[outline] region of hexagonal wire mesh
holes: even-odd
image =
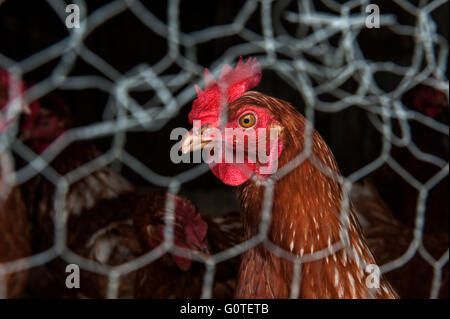
[[[169,250],[176,254],[183,254],[182,250],[172,246],[171,218],[167,217],[166,242],[163,250],[154,250],[134,260],[115,267],[90,263],[67,249],[65,197],[69,185],[99,168],[119,160],[153,185],[168,187],[170,193],[177,193],[184,184],[207,172],[203,164],[172,177],[158,175],[124,149],[126,132],[136,128],[158,130],[184,106],[189,105],[196,96],[192,86],[198,82],[204,66],[197,64],[197,46],[229,36],[239,36],[245,43],[229,47],[223,55],[212,63],[211,71],[216,76],[225,62],[231,64],[240,56],[256,56],[264,70],[272,70],[301,95],[305,103],[305,117],[313,124],[316,111],[334,113],[356,104],[372,117],[372,123],[382,136],[382,151],[376,159],[348,176],[332,176],[349,190],[354,183],[386,163],[418,192],[414,233],[414,237],[408,249],[397,259],[382,266],[382,272],[388,272],[405,264],[416,254],[420,254],[435,271],[429,296],[437,298],[440,288],[442,267],[447,264],[449,257],[448,249],[439,259],[434,259],[421,244],[428,192],[448,175],[448,162],[431,154],[423,153],[410,137],[410,121],[416,121],[448,138],[448,126],[421,113],[407,108],[403,104],[401,98],[404,93],[419,83],[434,87],[448,95],[447,65],[448,41],[438,33],[431,14],[448,1],[419,1],[417,6],[407,1],[399,0],[393,1],[402,9],[415,18],[415,25],[400,24],[394,15],[380,13],[380,24],[400,37],[410,37],[415,41],[410,65],[405,66],[390,62],[373,62],[362,54],[357,37],[365,25],[367,0],[340,2],[329,0],[319,1],[328,8],[327,13],[316,10],[314,0],[298,1],[298,12],[286,9],[291,1],[277,1],[275,7],[271,0],[246,0],[231,23],[204,28],[193,32],[183,32],[179,24],[180,8],[179,0],[169,0],[167,8],[167,23],[161,20],[138,0],[115,0],[86,15],[87,10],[85,1],[73,1],[80,7],[81,27],[70,29],[66,38],[18,62],[0,53],[0,66],[15,74],[18,78],[52,59],[61,58],[50,76],[28,89],[25,97],[28,102],[38,99],[57,88],[72,90],[92,89],[105,91],[109,96],[108,108],[116,107],[115,118],[106,118],[101,122],[71,129],[47,151],[40,155],[36,154],[16,138],[17,126],[1,136],[3,182],[9,186],[19,185],[39,173],[56,185],[55,210],[55,246],[48,250],[23,259],[0,264],[0,274],[4,275],[44,264],[59,255],[68,262],[78,264],[81,268],[108,276],[108,298],[117,297],[120,277],[138,269],[153,261]],[[132,75],[122,74],[106,61],[85,46],[83,40],[99,26],[126,11],[130,12],[149,29],[167,40],[167,53],[152,65],[140,65]],[[102,156],[62,177],[47,164],[72,142],[110,135],[113,139],[112,148]],[[389,155],[393,144],[406,147],[414,156],[439,168],[439,172],[425,183],[420,182]],[[210,297],[216,264],[242,253],[257,243],[265,241],[267,227],[263,227],[260,236],[213,256],[197,259],[206,265],[202,297]],[[332,252],[326,249],[299,258],[266,241],[266,247],[276,254],[294,262],[294,278],[298,278],[302,263],[323,258]],[[379,87],[374,78],[376,72],[386,72],[402,77],[397,87],[389,93]],[[77,59],[82,59],[104,76],[68,76]],[[329,173],[316,159],[303,152],[277,172],[281,178],[308,158],[318,167]],[[137,102],[129,92],[143,88],[155,91],[155,96],[147,105],[163,105],[159,108],[145,107]],[[262,224],[268,225],[272,198],[273,180],[268,179],[262,215]],[[66,18],[64,1],[48,0],[48,4],[59,16],[63,24]],[[245,24],[257,10],[260,14],[261,34],[251,30]],[[298,25],[298,37],[291,36],[283,30],[282,19]],[[354,93],[343,90],[339,87],[350,78],[358,84]],[[18,170],[12,169],[14,160],[13,153],[26,160],[28,164]],[[393,134],[392,120],[401,123],[404,136],[399,138]],[[299,281],[294,279],[290,297],[299,296]],[[167,74],[167,70],[174,64],[181,68],[180,72]],[[331,103],[320,97],[326,92],[336,99]],[[308,140],[313,126],[308,125],[305,131]],[[339,41],[332,45],[332,38],[337,34],[341,35]],[[308,54],[316,58],[314,64],[302,54]],[[344,191],[343,210],[349,203]],[[173,200],[168,200],[166,210],[174,206]],[[333,249],[341,249],[341,242],[336,242]],[[3,297],[6,290],[3,284],[0,291]]]

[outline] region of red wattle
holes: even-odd
[[[188,271],[190,268],[192,264],[192,262],[190,259],[179,256],[173,256],[175,262],[180,269],[184,271]]]
[[[231,186],[238,186],[246,182],[251,177],[254,170],[254,164],[248,163],[218,163],[216,164],[210,164],[210,168],[214,175],[218,178],[224,183]]]

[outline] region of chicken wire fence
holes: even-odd
[[[216,76],[224,63],[234,64],[239,56],[256,56],[264,70],[271,69],[290,86],[300,93],[305,103],[305,117],[313,124],[315,111],[337,113],[355,104],[368,113],[373,124],[382,136],[382,152],[374,161],[346,177],[333,175],[308,152],[313,125],[306,125],[306,149],[276,173],[279,179],[307,159],[350,191],[352,184],[386,163],[399,175],[418,191],[414,235],[409,248],[397,259],[380,267],[383,274],[406,264],[415,254],[420,254],[435,271],[429,297],[437,297],[440,289],[441,273],[449,258],[448,250],[438,259],[434,259],[423,246],[421,241],[425,219],[425,211],[428,192],[448,175],[448,162],[434,155],[422,152],[414,143],[410,134],[410,121],[416,121],[448,137],[448,126],[419,112],[406,108],[401,101],[401,95],[421,82],[448,94],[447,65],[448,41],[439,33],[431,14],[447,2],[442,0],[422,1],[416,4],[401,0],[393,1],[403,10],[415,17],[416,25],[403,25],[397,21],[395,15],[380,13],[380,24],[400,37],[414,38],[414,49],[410,65],[404,66],[390,62],[375,62],[365,58],[356,37],[366,25],[368,0],[355,0],[342,3],[332,0],[318,1],[329,9],[325,13],[315,8],[316,1],[298,1],[298,12],[286,9],[292,0],[246,0],[230,24],[214,26],[188,33],[182,31],[179,24],[180,6],[179,0],[169,0],[167,7],[167,23],[160,20],[141,1],[125,0],[112,1],[87,15],[87,2],[73,1],[80,9],[80,24],[79,28],[66,29],[65,22],[67,15],[65,1],[48,0],[47,4],[56,12],[68,33],[66,38],[20,61],[0,53],[0,66],[19,77],[56,58],[60,60],[51,75],[27,90],[24,100],[31,102],[58,88],[68,90],[96,89],[109,93],[109,100],[105,108],[103,121],[69,130],[45,152],[38,155],[16,138],[17,125],[1,137],[1,151],[13,164],[13,153],[26,160],[28,164],[19,170],[10,169],[3,173],[4,184],[11,186],[22,184],[37,174],[41,174],[56,186],[55,206],[55,244],[51,249],[25,258],[0,264],[0,276],[42,265],[59,256],[85,270],[105,275],[109,278],[107,297],[116,298],[121,277],[152,262],[168,251],[185,257],[186,251],[173,245],[173,200],[167,198],[165,240],[160,249],[155,249],[134,260],[115,267],[94,263],[68,250],[66,246],[66,221],[65,198],[69,185],[98,169],[119,160],[151,184],[166,187],[170,193],[176,194],[184,184],[207,172],[209,168],[203,164],[173,177],[158,175],[124,149],[126,131],[136,130],[159,130],[183,107],[189,107],[195,97],[194,84],[199,84],[205,66],[197,64],[197,46],[229,36],[236,36],[243,40],[242,44],[232,46],[209,67]],[[129,11],[150,30],[167,40],[167,54],[153,65],[140,64],[129,74],[122,74],[84,44],[85,38],[99,26],[125,11]],[[235,247],[209,257],[189,256],[206,265],[202,297],[210,298],[216,264],[240,254],[261,242],[274,253],[295,263],[293,279],[299,278],[302,263],[323,258],[342,247],[342,241],[333,244],[331,250],[326,249],[298,257],[266,241],[275,178],[266,181],[260,234]],[[74,141],[110,136],[114,139],[112,147],[101,156],[64,176],[60,175],[48,164],[66,147]],[[439,172],[425,183],[421,183],[389,155],[393,145],[406,147],[416,158],[439,167]],[[379,87],[374,79],[375,72],[387,72],[402,77],[394,91],[388,92]],[[77,59],[81,59],[99,71],[102,76],[85,75],[75,76],[68,75]],[[138,104],[130,92],[153,90],[156,96],[145,105]],[[246,28],[247,21],[258,10],[260,14],[261,34]],[[298,37],[291,36],[283,29],[282,19],[298,25]],[[351,93],[339,88],[349,78],[357,82],[357,89]],[[397,120],[402,127],[403,137],[399,138],[393,133],[392,120]],[[342,205],[342,219],[348,214],[349,199],[344,191]],[[293,280],[290,297],[298,297],[300,290],[299,280]],[[337,98],[334,102],[322,100],[320,95],[326,92]],[[165,74],[173,64],[182,69],[175,74]],[[331,45],[331,38],[337,34],[341,36],[337,46]],[[313,63],[304,57],[303,53],[314,56],[318,63]],[[5,297],[6,288],[1,284],[0,294]]]

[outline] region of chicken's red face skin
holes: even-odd
[[[63,100],[58,97],[52,95],[43,98],[41,102],[30,106],[30,113],[25,116],[21,127],[20,134],[22,139],[30,144],[30,145],[36,152],[41,153],[46,150],[50,144],[72,126],[71,119],[68,108]]]
[[[214,175],[224,183],[231,186],[238,186],[243,184],[255,174],[257,178],[264,179],[271,174],[267,172],[275,172],[277,167],[277,161],[282,151],[283,145],[281,141],[278,137],[280,127],[280,123],[267,109],[254,105],[247,105],[238,109],[229,108],[228,119],[225,126],[203,131],[206,138],[212,138],[212,143],[216,146],[211,150],[215,156],[211,155],[208,157],[210,168]],[[257,155],[261,150],[267,157],[262,164]],[[198,119],[203,125],[212,128],[212,124],[200,117]],[[226,151],[233,155],[233,161],[227,161]],[[243,161],[237,162],[237,153],[243,154]],[[217,151],[222,153],[218,162],[217,160]],[[219,134],[208,134],[208,130]],[[271,137],[271,129],[275,132]],[[251,125],[250,127],[243,127],[243,125]],[[247,120],[250,124],[244,124]]]

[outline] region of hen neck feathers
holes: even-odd
[[[343,205],[346,194],[344,188],[329,173],[339,174],[337,164],[330,150],[318,133],[313,129],[312,138],[312,157],[307,158],[286,175],[276,182],[274,188],[270,222],[266,240],[277,246],[292,257],[304,258],[301,268],[299,298],[392,298],[397,296],[388,283],[381,278],[379,288],[368,288],[366,284],[366,265],[375,263],[363,237],[351,205]],[[288,298],[290,294],[294,268],[292,262],[276,254],[262,243],[246,252],[241,266],[237,297],[246,298]],[[258,234],[265,191],[264,183],[257,183],[251,180],[239,188],[244,226],[248,239]],[[284,121],[283,152],[279,160],[279,167],[283,167],[301,153],[305,141],[304,137],[305,119],[296,112],[285,116],[289,120]],[[312,261],[314,254],[320,254]]]

